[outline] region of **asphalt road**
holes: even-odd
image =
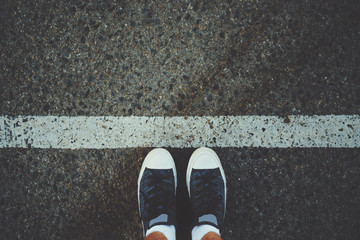
[[[291,115],[360,114],[360,4],[357,0],[301,1],[257,1],[253,0],[231,1],[111,1],[20,1],[4,0],[0,6],[0,115],[112,116],[178,116],[271,115],[285,117]],[[1,148],[0,156],[0,239],[141,239],[142,230],[138,213],[136,191],[137,177],[143,160],[150,148],[111,149],[57,149]],[[225,239],[360,239],[360,148],[302,148],[248,148],[215,148],[223,163],[228,181],[228,202],[225,223],[222,233]],[[194,149],[169,149],[175,159],[179,175],[178,216],[178,239],[188,239],[191,214],[184,184],[186,165]]]

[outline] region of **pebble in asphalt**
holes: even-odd
[[[286,116],[290,114],[360,114],[359,50],[360,44],[359,3],[353,0],[345,1],[177,1],[152,2],[148,1],[81,1],[69,3],[53,1],[6,1],[1,6],[0,115],[45,115],[86,116],[109,115],[116,116],[271,115]],[[141,239],[141,229],[136,200],[136,180],[142,161],[150,148],[109,150],[0,149],[1,167],[0,230],[2,238],[9,239],[68,239]],[[360,226],[359,149],[299,149],[215,148],[223,162],[229,183],[228,208],[223,234],[225,239],[358,239]],[[184,184],[179,184],[179,222],[178,231],[179,239],[188,239],[190,213]],[[178,166],[180,182],[184,177],[187,161],[194,149],[170,149]]]

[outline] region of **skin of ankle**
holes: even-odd
[[[222,239],[217,233],[213,232],[208,232],[210,233],[205,234],[202,238],[201,240],[222,240]]]
[[[154,232],[150,234],[143,239],[145,240],[167,240],[167,238],[160,232]]]

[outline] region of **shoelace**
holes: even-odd
[[[217,187],[216,187],[219,183],[219,181],[217,177],[217,175],[215,175],[211,172],[204,172],[204,173],[198,176],[198,180],[200,185],[202,186],[195,186],[195,192],[194,197],[198,200],[195,203],[194,209],[196,212],[196,216],[201,216],[205,214],[214,213],[220,204],[221,204],[222,198],[221,194],[217,191]]]
[[[145,199],[145,208],[149,215],[149,219],[154,218],[163,213],[168,213],[171,208],[173,204],[174,196],[170,193],[169,189],[171,189],[172,182],[168,180],[164,179],[162,175],[154,173],[154,174],[148,177],[149,182],[148,183],[151,187],[146,193],[142,192]]]

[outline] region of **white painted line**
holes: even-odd
[[[285,148],[316,148],[321,147],[344,148],[360,148],[360,115],[340,115],[298,116],[292,115],[286,119],[275,116],[227,116],[205,117],[137,117],[92,116],[88,117],[82,116],[73,117],[59,116],[20,116],[14,117],[0,116],[0,148],[62,148],[66,149],[89,148],[99,149],[104,148],[166,147],[182,148],[207,146],[212,147],[246,147]]]

